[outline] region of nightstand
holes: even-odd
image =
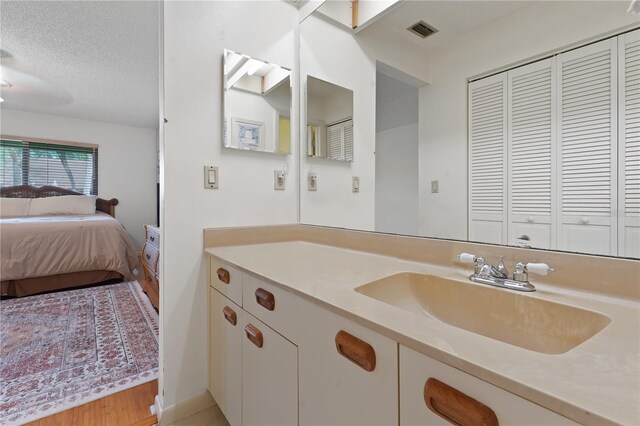
[[[144,225],[145,231],[145,243],[141,255],[142,267],[144,275],[142,286],[143,291],[147,294],[154,308],[159,312],[159,292],[158,269],[158,264],[160,252],[160,237],[159,228],[151,225]]]

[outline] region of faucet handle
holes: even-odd
[[[462,252],[464,253],[460,253],[457,257],[460,262],[464,263],[475,263],[478,258],[475,255]]]
[[[540,275],[546,276],[550,273],[555,272],[555,270],[545,263],[527,263],[526,266],[526,271],[534,273]]]

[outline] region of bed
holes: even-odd
[[[97,197],[95,214],[75,214],[43,215],[0,218],[0,295],[5,296],[24,296],[43,292],[94,284],[107,281],[135,279],[134,271],[138,264],[138,257],[125,229],[115,217],[115,207],[118,203],[117,199],[105,200]],[[0,189],[0,198],[31,198],[58,197],[68,195],[83,195],[70,190],[51,186],[37,187],[22,185]]]

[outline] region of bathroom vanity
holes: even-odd
[[[205,230],[205,251],[209,266],[209,390],[231,424],[374,424],[385,425],[445,424],[449,421],[465,424],[639,424],[638,404],[640,384],[638,323],[640,319],[637,290],[638,263],[633,261],[369,233],[299,225],[293,226]],[[454,259],[458,250],[505,254],[507,265],[520,261],[554,261],[558,274],[542,278],[530,277],[538,291],[525,293],[469,282],[471,267]],[[621,274],[607,283],[602,266]]]

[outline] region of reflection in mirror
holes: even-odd
[[[302,162],[303,179],[312,171],[321,181],[316,193],[301,193],[301,222],[310,224],[573,252],[640,258],[640,137],[638,121],[640,33],[637,17],[627,12],[625,2],[594,1],[581,3],[579,8],[573,2],[463,1],[402,2],[357,33],[345,31],[316,12],[300,23],[301,72],[320,76],[327,81],[348,81],[354,91],[358,156],[349,169]],[[350,177],[358,176],[362,184],[359,193],[351,193]],[[435,31],[423,34],[410,30],[421,21]],[[596,20],[599,27],[581,25]]]
[[[353,161],[353,91],[308,75],[306,87],[307,135],[307,156],[344,161]]]
[[[291,153],[291,71],[283,67],[226,49],[224,55],[224,145],[229,148],[285,154]]]

